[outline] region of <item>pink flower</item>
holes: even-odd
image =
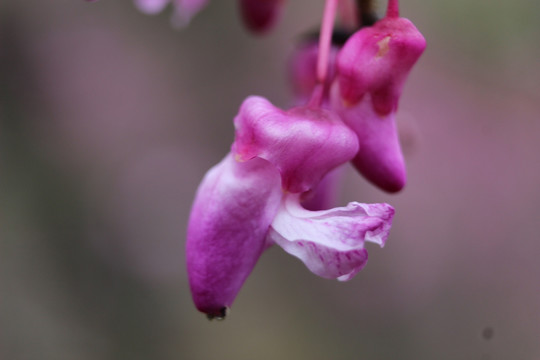
[[[426,45],[424,38],[409,20],[399,17],[390,5],[389,15],[372,26],[364,27],[351,36],[342,47],[335,44],[331,47],[329,58],[329,72],[326,78],[325,91],[323,95],[323,106],[336,112],[349,127],[356,133],[359,143],[359,151],[352,161],[354,166],[370,181],[384,190],[394,192],[401,190],[406,182],[406,170],[396,127],[395,116],[404,83],[410,71],[422,53]],[[314,41],[302,43],[295,52],[290,65],[290,76],[295,96],[303,102],[308,98],[317,84],[317,58],[320,46]]]
[[[387,16],[370,27],[362,28],[348,40],[338,54],[337,63],[337,77],[331,93],[331,106],[341,117],[346,124],[357,134],[361,150],[353,160],[354,166],[369,180],[386,191],[393,192],[401,190],[406,183],[406,171],[395,122],[395,116],[404,83],[412,67],[425,49],[426,43],[422,35],[410,21],[399,16],[389,8]]]
[[[136,6],[143,12],[149,14],[156,14],[160,12],[171,2],[174,6],[172,21],[175,26],[183,27],[188,25],[193,16],[203,9],[207,4],[209,0],[135,0]]]
[[[383,246],[388,235],[394,211],[388,204],[368,204],[351,203],[347,206],[323,211],[307,211],[300,205],[301,197],[315,187],[328,172],[353,158],[358,151],[358,142],[355,134],[332,112],[310,106],[298,107],[285,111],[278,109],[261,97],[250,97],[244,101],[235,119],[236,135],[230,154],[206,174],[198,190],[190,216],[186,249],[188,271],[193,298],[197,308],[211,318],[224,316],[226,308],[231,306],[244,281],[251,272],[264,249],[275,243],[287,252],[299,258],[313,272],[321,277],[348,280],[364,267],[367,260],[367,252],[364,248],[365,240]]]

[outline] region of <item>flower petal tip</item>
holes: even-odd
[[[230,308],[228,307],[223,307],[219,309],[219,310],[205,313],[208,319],[208,320],[213,321],[211,320],[222,321],[226,319],[226,318],[230,313]]]

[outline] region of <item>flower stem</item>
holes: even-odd
[[[326,0],[319,40],[319,49],[317,65],[317,79],[320,84],[324,84],[326,80],[328,72],[330,48],[336,10],[338,0]]]
[[[389,0],[386,14],[387,17],[392,17],[396,18],[399,17],[399,0]]]
[[[354,31],[358,29],[361,22],[360,17],[361,14],[358,8],[356,0],[339,0],[338,3],[338,15],[341,21],[341,25],[349,30]]]

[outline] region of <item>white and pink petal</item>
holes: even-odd
[[[375,111],[382,115],[396,111],[403,86],[408,74],[423,52],[426,46],[425,39],[415,26],[407,19],[399,17],[387,17],[370,26],[363,28],[350,37],[339,52],[337,59],[338,82],[342,97],[346,103],[355,104],[361,100],[367,92],[372,94],[371,100]]]
[[[366,241],[371,242],[384,246],[389,233],[394,213],[394,209],[389,204],[364,204],[353,202],[344,207],[320,211],[308,211],[299,204],[299,195],[289,194],[284,197],[278,212],[272,223],[268,234],[269,240],[274,242],[290,254],[300,259],[313,273],[324,278],[333,278],[343,281],[349,280],[366,265],[368,256],[364,245]]]

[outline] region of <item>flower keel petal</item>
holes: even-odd
[[[254,267],[265,245],[265,236],[278,208],[282,194],[280,184],[279,174],[275,167],[265,160],[256,158],[241,164],[228,155],[223,161],[208,172],[198,190],[189,221],[186,247],[187,265],[193,300],[197,308],[211,317],[222,316],[226,307],[230,307],[244,282]]]

